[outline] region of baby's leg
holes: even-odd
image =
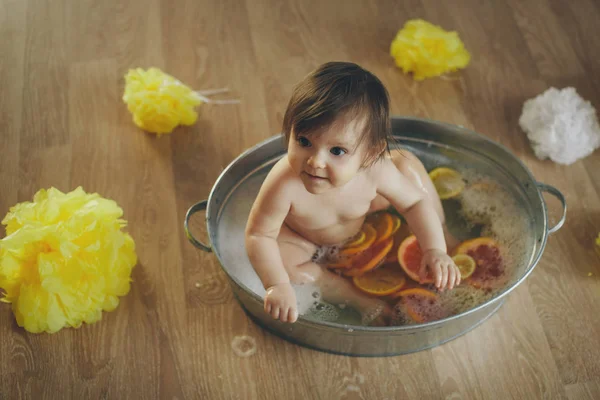
[[[356,289],[349,281],[314,262],[312,258],[318,247],[284,226],[278,239],[280,251],[284,265],[293,284],[304,284],[311,283],[317,285],[320,289],[323,300],[334,305],[346,304],[358,311],[362,316],[363,324],[367,325],[376,320],[379,324],[382,316],[389,316],[391,311],[387,303],[379,299],[368,297]]]

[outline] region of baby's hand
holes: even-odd
[[[430,249],[424,253],[419,272],[419,278],[422,282],[427,275],[428,270],[431,271],[434,278],[435,285],[438,289],[443,291],[446,286],[449,290],[455,286],[459,285],[461,280],[461,274],[458,268],[450,257],[443,251],[436,249]]]
[[[272,286],[267,289],[264,301],[264,310],[275,319],[279,319],[283,322],[294,322],[297,320],[298,316],[295,291],[290,283],[281,283]]]

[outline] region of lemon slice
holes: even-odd
[[[460,173],[454,169],[443,167],[436,168],[429,173],[429,175],[441,200],[449,199],[455,197],[463,191],[465,184]]]
[[[476,268],[476,263],[473,258],[466,254],[459,254],[452,257],[454,262],[458,268],[461,274],[461,279],[467,279],[472,275]]]

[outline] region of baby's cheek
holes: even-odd
[[[343,171],[345,172],[339,172],[335,175],[334,182],[333,182],[335,186],[341,186],[347,183],[354,175],[353,173],[348,171]]]

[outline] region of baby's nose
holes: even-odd
[[[319,154],[314,154],[309,158],[307,164],[311,167],[316,169],[320,169],[325,168],[325,161],[323,157],[319,156]]]

